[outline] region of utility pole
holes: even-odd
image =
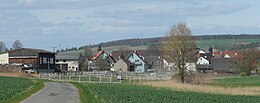
[[[53,50],[53,52],[57,52],[55,51],[57,47],[51,47]]]
[[[141,46],[143,46],[143,34],[141,34]]]

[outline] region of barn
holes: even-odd
[[[26,48],[22,48],[20,49],[9,51],[9,64],[26,64],[31,66],[37,69],[39,73],[40,72],[54,72],[55,70],[55,55],[56,53],[51,52],[44,50],[38,49]]]

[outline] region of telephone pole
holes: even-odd
[[[53,50],[53,52],[57,52],[55,51],[57,47],[51,47]]]

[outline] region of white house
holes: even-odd
[[[0,54],[0,64],[9,64],[9,53],[2,53],[4,54]]]
[[[197,59],[197,63],[195,64],[200,65],[209,65],[210,64],[209,60],[208,60],[203,57],[201,57]]]
[[[80,62],[83,62],[83,58],[81,53],[65,52],[60,52],[62,53],[57,53],[56,56],[56,62],[55,62],[58,68],[59,69],[67,71],[79,71],[80,69]]]

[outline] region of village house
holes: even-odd
[[[201,71],[212,70],[214,68],[211,62],[212,57],[213,58],[212,54],[213,56],[213,49],[210,45],[208,52],[204,51],[205,50],[200,49],[196,55],[197,59],[196,64],[196,69],[197,71]]]
[[[104,63],[105,61],[108,65],[109,64],[110,69],[116,62],[112,56],[107,53],[103,50],[102,51],[101,46],[99,46],[98,49],[98,51],[91,60],[91,61],[88,62],[89,68],[90,69],[95,69],[93,70],[97,69],[97,65],[96,67],[95,62],[99,59],[104,60]]]
[[[135,50],[137,51],[112,51],[112,56],[116,61],[120,60],[121,56],[127,57],[132,53],[134,52],[141,57],[144,62],[145,60],[145,62],[147,66],[147,71],[157,71],[166,70],[168,71],[172,69],[170,68],[172,68],[174,64],[169,62],[169,61],[166,60],[159,56],[161,55],[159,54],[154,53],[154,51],[148,50],[137,50],[139,51]],[[134,64],[133,62],[132,64]]]
[[[61,53],[57,53],[56,56],[56,68],[63,71],[70,71],[74,72],[79,71],[81,70],[80,63],[83,63],[84,61],[82,54],[83,53],[67,52],[59,52]]]
[[[144,60],[144,57],[138,54],[137,51],[134,51],[130,53],[126,58],[128,60],[132,63],[134,64],[134,71],[137,72],[147,72],[148,70],[148,65],[149,67],[148,63]]]
[[[34,68],[39,72],[54,72],[55,70],[55,53],[44,50],[38,49],[24,48],[20,48],[22,49],[13,50],[8,52],[9,56],[9,64],[25,64],[30,66]]]
[[[130,60],[124,59],[126,58],[122,55],[121,55],[119,60],[116,62],[112,68],[112,71],[125,72],[130,71],[134,71],[134,64],[129,61]]]
[[[0,54],[0,65],[7,64],[9,64],[9,53],[8,52],[6,53]]]
[[[217,73],[230,73],[235,71],[233,70],[232,69],[233,65],[232,60],[233,59],[237,57],[237,53],[233,51],[226,50],[222,52],[223,51],[214,51],[214,53],[211,46],[210,46],[208,54],[206,51],[202,50],[199,51],[197,55],[197,59],[196,66],[197,71],[200,71],[211,70]]]

